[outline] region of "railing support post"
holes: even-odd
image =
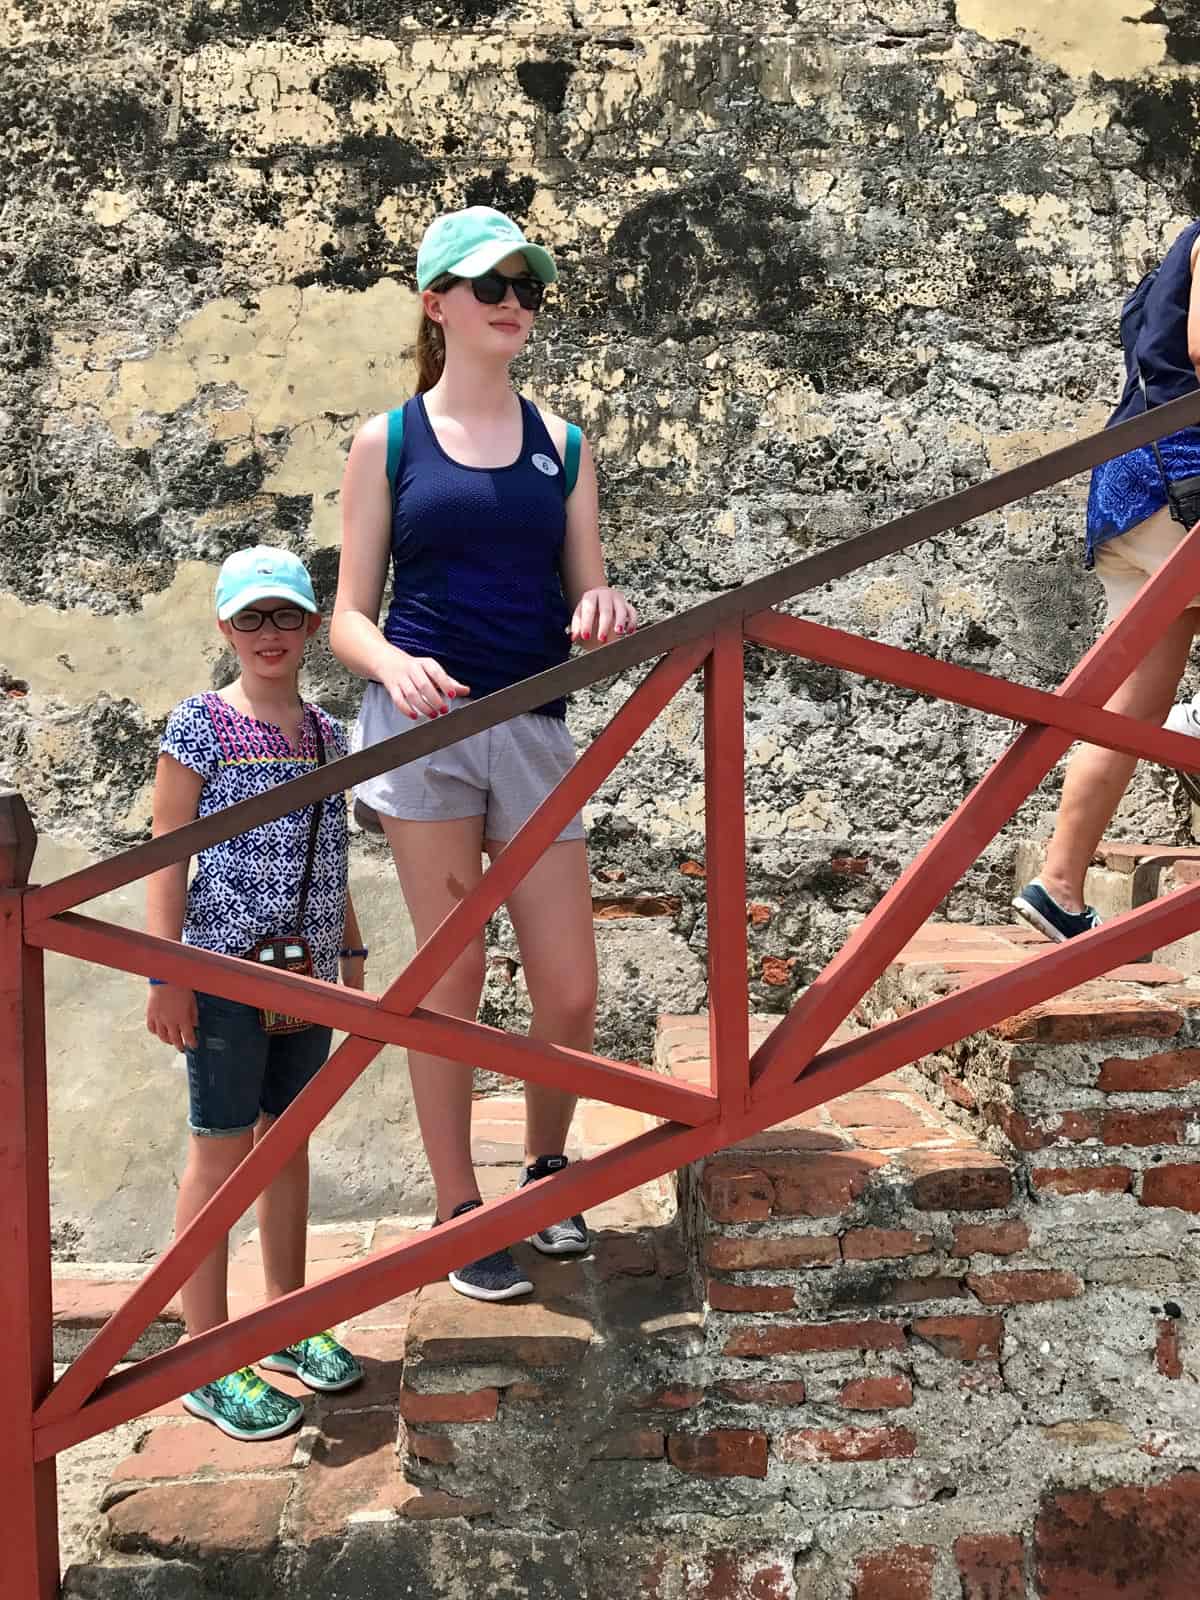
[[[7,1446],[6,1535],[0,1542],[0,1595],[17,1600],[54,1600],[59,1588],[58,1521],[55,1461],[34,1462],[33,1415],[53,1382],[52,1309],[43,961],[42,951],[24,945],[23,907],[37,836],[21,796],[8,791],[0,793],[0,1351],[0,1414]]]
[[[744,742],[744,644],[740,620],[723,626],[715,634],[713,651],[706,661],[704,677],[708,974],[709,980],[710,1087],[720,1100],[722,1116],[739,1115],[746,1107],[750,1089],[746,909]]]

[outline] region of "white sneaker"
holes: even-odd
[[[1187,702],[1174,705],[1166,718],[1164,725],[1165,730],[1200,738],[1200,695]],[[1200,805],[1200,772],[1186,772],[1176,769],[1176,775],[1185,793],[1194,805]]]

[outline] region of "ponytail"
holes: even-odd
[[[433,321],[422,308],[416,342],[417,379],[415,393],[421,394],[434,387],[442,375],[445,364],[445,339],[441,326]],[[428,286],[434,291],[443,292],[454,285],[458,280],[448,273]]]

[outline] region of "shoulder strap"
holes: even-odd
[[[303,933],[305,915],[315,860],[315,855],[321,820],[324,809],[324,801],[313,803],[312,815],[308,837],[306,859],[297,911],[296,926],[297,936]],[[322,767],[326,760],[326,749],[318,712],[314,707],[312,713],[314,733],[317,749],[317,766]]]
[[[387,443],[386,472],[391,492],[394,498],[404,436],[404,408],[397,408],[387,412]]]
[[[578,477],[582,442],[582,433],[580,428],[573,424],[568,424],[567,429],[564,468],[564,498],[569,498],[576,485]]]

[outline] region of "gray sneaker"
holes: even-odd
[[[577,1214],[567,1219],[551,1224],[529,1237],[529,1242],[543,1254],[558,1256],[584,1255],[590,1248],[590,1235],[583,1216]],[[539,1156],[532,1165],[526,1167],[519,1183],[522,1188],[562,1170],[569,1164],[566,1155]]]

